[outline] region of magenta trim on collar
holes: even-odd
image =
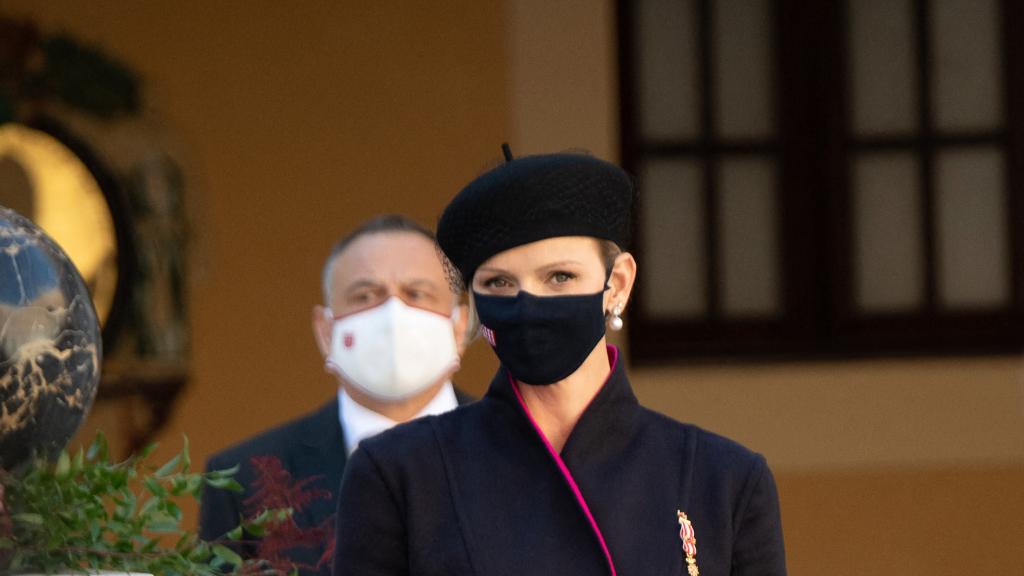
[[[509,380],[518,401],[529,421],[542,441],[574,495],[598,540],[611,572],[611,576],[617,576],[616,569],[609,549],[601,531],[589,507],[571,473],[560,455],[553,447],[533,417],[521,394],[518,386],[514,379],[509,374]],[[608,354],[611,367],[609,378],[614,371],[618,360],[618,348],[612,345],[608,345]]]

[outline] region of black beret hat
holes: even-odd
[[[446,208],[438,223],[437,236],[441,249],[459,272],[464,285],[469,285],[477,268],[486,260],[502,251],[543,239],[566,236],[587,236],[610,241],[625,249],[629,241],[633,190],[631,179],[623,170],[612,164],[587,155],[568,153],[528,156],[512,159],[506,149],[508,161],[478,177],[459,192]]]

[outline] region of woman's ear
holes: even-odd
[[[619,304],[624,310],[630,297],[637,273],[637,265],[633,256],[627,252],[623,252],[616,257],[608,282],[609,286],[607,308],[612,308]]]
[[[320,305],[313,306],[312,323],[312,327],[317,344],[323,358],[327,358],[330,352],[331,328],[332,330],[333,319],[329,309]]]

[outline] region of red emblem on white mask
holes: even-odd
[[[352,348],[354,344],[354,335],[351,333],[345,333],[343,337],[343,344],[346,349]]]

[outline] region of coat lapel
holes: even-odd
[[[688,508],[679,498],[684,495],[684,476],[690,468],[688,455],[676,450],[666,450],[643,440],[652,438],[643,430],[650,422],[636,398],[621,365],[617,365],[604,386],[581,417],[563,448],[562,457],[590,506],[591,511],[607,542],[620,575],[645,574],[682,574],[684,569],[680,548],[677,510]],[[636,470],[651,470],[652,474],[637,474]],[[675,475],[665,471],[679,471]]]
[[[336,399],[323,407],[309,421],[309,425],[304,431],[299,445],[290,458],[290,471],[295,481],[314,476],[321,477],[308,487],[328,490],[332,497],[315,500],[302,510],[296,520],[301,527],[312,527],[318,525],[335,512],[338,491],[347,457],[344,439],[338,415],[338,404]]]
[[[458,448],[447,458],[453,499],[464,526],[474,526],[472,531],[463,530],[461,534],[474,556],[473,563],[477,573],[498,576],[526,574],[604,574],[608,570],[604,556],[573,496],[543,443],[509,397],[512,389],[498,382],[507,378],[502,369],[487,395],[480,401],[482,409],[471,413],[474,419],[444,432],[448,436],[441,443]]]
[[[678,537],[679,528],[676,511],[687,504],[678,499],[684,495],[685,473],[690,456],[643,443],[645,426],[650,422],[632,391],[621,362],[616,360],[609,378],[582,415],[566,442],[560,455],[582,494],[607,544],[620,576],[636,574],[680,574],[685,572]],[[531,436],[521,440],[530,447],[532,474],[521,480],[528,484],[542,478],[552,484],[564,514],[568,513],[575,520],[559,528],[568,532],[553,535],[574,534],[574,541],[586,541],[594,558],[603,559],[599,541],[593,534],[583,511],[576,503],[575,497],[520,406],[506,375],[502,372],[492,385],[486,397],[513,404],[510,418],[516,420],[515,433],[505,432],[510,436]],[[639,476],[634,471],[645,469],[658,472]],[[680,474],[665,474],[665,470],[678,470]],[[631,517],[623,517],[623,510],[630,510]],[[601,571],[588,573],[608,573],[606,564]],[[649,536],[653,533],[657,535],[653,542]]]

